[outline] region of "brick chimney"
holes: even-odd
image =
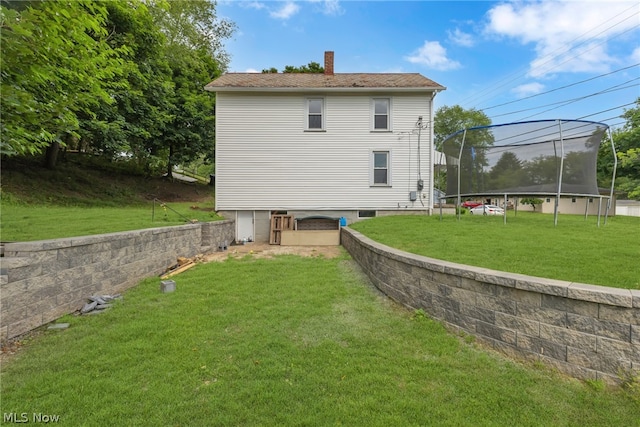
[[[325,51],[324,58],[324,74],[327,75],[334,75],[334,52],[332,51]]]

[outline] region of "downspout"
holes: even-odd
[[[431,169],[429,174],[428,189],[428,195],[430,202],[428,209],[429,215],[433,215],[434,193],[434,181],[435,167],[434,158],[435,154],[434,141],[434,111],[433,113],[434,100],[437,94],[437,90],[432,93],[431,102],[429,108],[430,112],[429,119],[430,131],[429,129],[430,147],[430,151],[429,156],[431,165]]]
[[[424,207],[423,196],[424,185],[423,184],[421,169],[421,132],[423,124],[422,121],[422,116],[419,116],[417,124],[418,128],[417,156],[417,188],[421,205]],[[422,188],[420,188],[420,184],[422,181]]]

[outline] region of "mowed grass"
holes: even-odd
[[[552,215],[521,212],[509,212],[506,225],[501,216],[479,216],[463,215],[459,221],[454,215],[438,216],[395,216],[374,218],[352,224],[352,228],[383,244],[409,252],[434,258],[503,271],[575,282],[630,289],[640,289],[640,218],[623,216],[609,217],[605,226],[603,217],[598,228],[597,218],[574,215],[560,215],[555,227]]]
[[[150,202],[144,205],[112,207],[82,207],[47,205],[3,204],[1,213],[2,219],[0,223],[0,237],[4,242],[41,240],[97,234],[148,228],[188,224],[191,220],[204,221],[213,221],[223,219],[211,210],[213,203],[178,202],[162,204]]]
[[[437,322],[397,307],[371,289],[347,255],[333,259],[284,256],[269,260],[248,257],[201,265],[174,277],[178,287],[174,293],[160,294],[158,278],[147,279],[131,290],[109,312],[96,316],[67,316],[60,320],[72,324],[66,331],[48,331],[31,341],[19,355],[3,366],[1,380],[2,412],[60,415],[60,425],[140,425],[265,426],[269,425],[350,426],[631,426],[640,423],[640,399],[630,391],[571,380],[540,367],[527,367],[476,347],[470,340],[452,336]]]

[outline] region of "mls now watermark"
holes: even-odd
[[[59,415],[39,413],[19,413],[11,412],[9,413],[3,413],[3,423],[55,423],[61,420]]]

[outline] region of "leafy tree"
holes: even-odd
[[[222,40],[231,36],[236,27],[233,23],[216,18],[215,3],[207,0],[159,2],[153,9],[155,21],[167,39],[163,52],[171,71],[171,78],[175,88],[170,99],[170,120],[165,124],[161,134],[147,145],[150,154],[164,157],[167,161],[166,171],[170,177],[175,164],[189,162],[203,156],[213,160],[215,139],[214,130],[214,110],[215,98],[203,90],[204,86],[225,70],[229,60],[228,54],[222,49]]]
[[[621,129],[617,129],[612,132],[613,141],[617,155],[618,161],[618,165],[616,173],[615,189],[623,193],[630,199],[640,200],[640,157],[638,153],[640,150],[640,97],[636,99],[636,107],[625,110],[621,117],[625,119],[625,124]],[[598,155],[598,175],[599,185],[604,186],[610,186],[613,171],[614,159],[609,142],[602,144]]]
[[[560,167],[560,159],[552,155],[540,155],[525,163],[524,166],[530,185],[541,186],[549,186],[558,183],[558,175]]]
[[[486,126],[491,125],[491,120],[483,111],[474,109],[465,109],[458,105],[451,106],[444,106],[437,109],[434,116],[434,142],[437,149],[442,146],[442,142],[450,135],[456,132],[473,127]]]
[[[107,42],[108,33],[104,25],[107,13],[105,4],[89,1],[59,2],[42,1],[11,8],[15,3],[0,7],[0,18],[2,53],[1,62],[2,121],[0,126],[1,136],[0,150],[4,154],[36,154],[47,150],[47,166],[54,167],[59,147],[71,139],[79,137],[80,115],[94,117],[93,109],[102,102],[108,104],[113,102],[106,84],[121,73],[122,63],[120,56],[128,48],[112,49]]]
[[[290,66],[290,65],[286,66],[283,73],[324,73],[324,69],[319,63],[315,62],[311,62],[307,65],[303,65],[299,67]]]
[[[142,165],[149,166],[163,158],[169,172],[173,163],[204,156],[213,157],[214,133],[214,97],[202,88],[223,71],[230,60],[221,43],[233,33],[235,24],[215,17],[215,2],[205,1],[126,0],[117,2],[83,0],[76,2],[8,2],[0,11],[2,34],[2,154],[37,154],[47,149],[48,165],[54,166],[58,147],[71,144],[112,158],[123,152],[130,153]]]
[[[520,200],[520,203],[525,204],[530,204],[534,211],[535,211],[537,205],[541,205],[543,202],[543,200],[539,198],[534,198],[530,197],[528,198],[524,198]]]
[[[173,92],[173,86],[171,70],[163,54],[164,38],[145,3],[135,0],[106,3],[108,13],[105,25],[110,33],[108,41],[114,50],[127,45],[127,52],[122,55],[124,60],[121,79],[113,81],[109,87],[110,94],[114,102],[101,104],[95,111],[95,117],[84,117],[82,124],[82,144],[92,150],[113,158],[124,152],[130,153],[142,168],[148,165],[148,154],[145,147],[148,142],[161,134],[164,126],[171,120],[169,98]]]
[[[626,174],[617,179],[617,183],[616,188],[625,193],[629,199],[640,200],[640,148],[631,148],[626,151],[617,153],[620,169]]]
[[[595,157],[593,157],[593,162],[590,162],[591,156],[591,152],[579,151],[573,151],[565,154],[563,165],[562,178],[563,184],[585,185],[593,176],[590,174],[591,168],[595,161]]]
[[[311,62],[307,65],[304,65],[297,67],[289,65],[285,66],[283,73],[324,73],[324,69],[319,63],[315,62]],[[262,73],[278,73],[278,69],[274,67],[270,67],[272,68],[262,70]]]
[[[488,174],[489,187],[493,189],[504,189],[516,187],[523,185],[526,179],[526,174],[523,168],[523,162],[512,152],[507,151],[503,153],[499,159]]]
[[[448,142],[447,147],[443,147],[443,143],[448,137],[456,132],[473,127],[487,126],[491,124],[489,117],[482,111],[473,109],[466,110],[458,105],[452,107],[442,106],[436,112],[434,118],[434,142],[436,150],[444,152],[448,159],[446,179],[440,176],[435,178],[436,182],[447,180],[447,193],[457,193],[457,172],[453,172],[454,166],[450,159],[459,159],[463,133]],[[493,136],[489,129],[481,129],[465,134],[464,147],[460,160],[461,174],[469,178],[460,183],[460,192],[465,193],[473,193],[480,190],[483,169],[487,162],[484,148],[493,145]]]

